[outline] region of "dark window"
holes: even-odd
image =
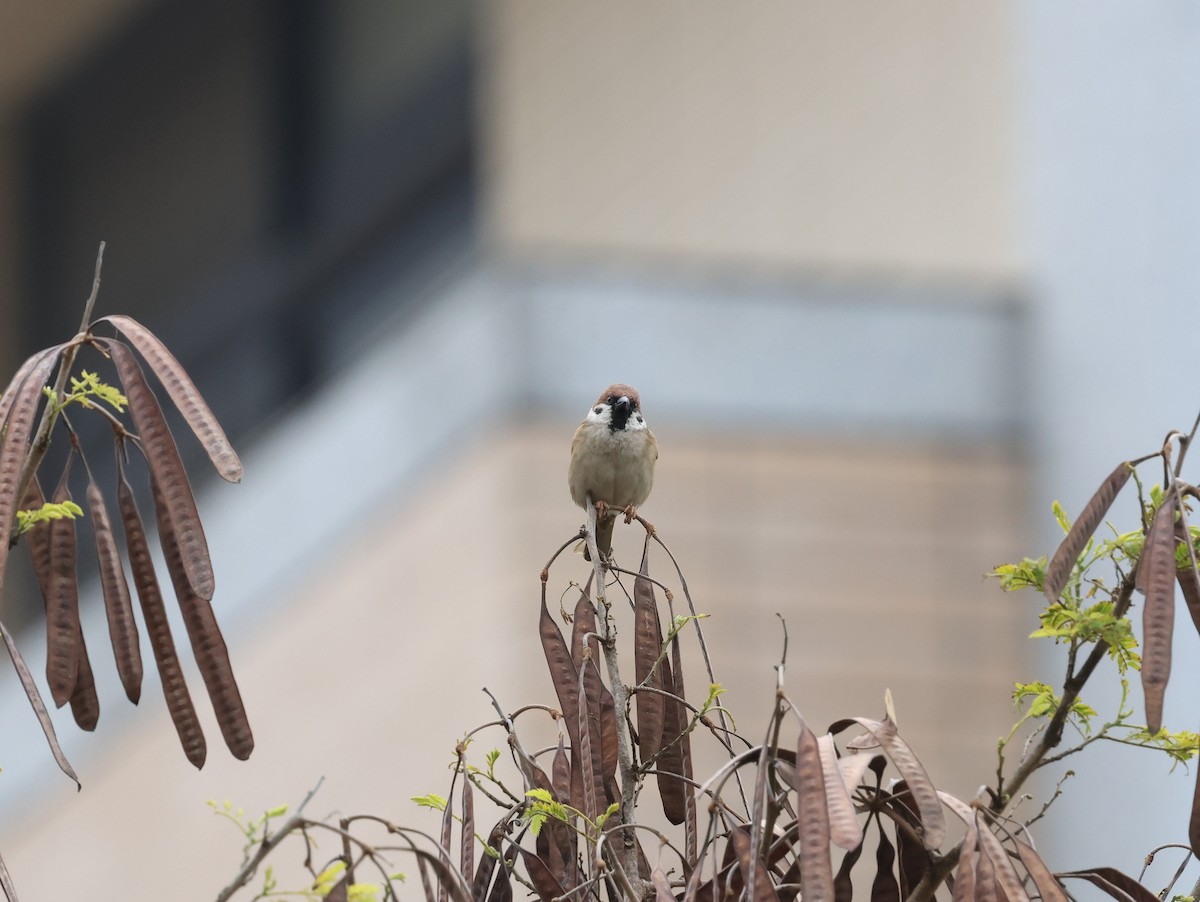
[[[236,445],[324,377],[368,338],[379,317],[380,288],[401,282],[449,244],[471,246],[474,216],[470,6],[466,0],[390,3],[305,0],[209,0],[153,4],[33,98],[23,122],[24,301],[18,349],[27,353],[71,336],[79,323],[100,239],[108,242],[98,314],[125,312],[144,322],[172,348],[203,391]],[[85,447],[104,447],[108,432],[98,418],[77,416]],[[180,437],[180,449],[195,474],[209,473],[199,443]],[[112,454],[88,456],[103,486],[112,487]],[[12,627],[29,614],[35,593],[22,591]],[[75,498],[83,497],[81,466],[74,466]],[[56,442],[53,451],[61,461],[67,443]],[[83,525],[80,548],[91,541]],[[47,492],[58,477],[46,475]]]
[[[345,345],[369,320],[373,287],[395,278],[451,233],[470,233],[473,218],[470,6],[463,0],[410,3],[330,3],[313,0],[211,0],[196,4],[167,2],[154,5],[35,101],[26,124],[27,309],[23,326],[27,348],[39,347],[72,333],[79,321],[99,240],[108,242],[99,312],[127,312],[148,324],[177,352],[233,436],[243,435],[335,365],[327,349]]]

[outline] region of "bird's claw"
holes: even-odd
[[[598,520],[602,520],[607,517],[609,505],[604,501],[599,501],[599,500],[594,503]]]
[[[626,525],[630,524],[637,515],[637,509],[631,504],[624,508],[623,512],[624,514],[624,522]]]

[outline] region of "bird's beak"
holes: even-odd
[[[619,411],[623,415],[622,418],[628,415],[630,404],[630,399],[626,396],[621,396],[615,403],[614,408]]]

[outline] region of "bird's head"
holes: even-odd
[[[646,429],[641,410],[640,397],[636,389],[626,384],[617,383],[611,385],[601,393],[589,412],[588,418],[602,422],[612,431]]]

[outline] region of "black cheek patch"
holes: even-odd
[[[604,409],[600,406],[596,406],[598,407],[593,408],[593,412],[598,415],[602,413],[602,409]]]

